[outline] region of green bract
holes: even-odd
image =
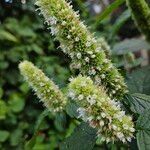
[[[125,112],[121,110],[120,105],[120,103],[113,100],[109,98],[104,89],[100,86],[98,86],[94,85],[93,81],[88,77],[79,76],[76,78],[72,79],[70,84],[69,85],[69,91],[68,96],[73,100],[80,106],[78,110],[79,116],[77,116],[86,122],[88,122],[92,127],[96,127],[98,130],[98,136],[103,137],[101,138],[107,142],[113,141],[120,140],[123,142],[131,141],[131,139],[133,136],[133,132],[135,131],[133,121],[132,123],[132,118],[129,116],[125,115]]]
[[[104,40],[97,40],[94,36],[94,35],[90,33],[86,27],[83,22],[80,21],[78,13],[73,11],[71,5],[64,0],[37,0],[36,5],[40,6],[39,7],[38,10],[40,10],[40,14],[42,14],[45,18],[47,24],[50,25],[51,33],[56,36],[56,39],[60,41],[60,46],[66,54],[67,53],[72,59],[71,69],[78,69],[82,75],[86,75],[91,77],[94,81],[96,84],[105,86],[110,97],[120,98],[127,92],[126,87],[124,80],[118,71],[107,57],[105,51],[107,51],[109,48],[105,42]]]
[[[45,75],[41,70],[34,66],[31,62],[25,61],[24,61],[19,64],[19,68],[26,81],[27,81],[34,90],[36,94],[39,98],[50,111],[54,112],[58,112],[63,110],[66,104],[66,100],[65,98],[57,86],[47,77]]]

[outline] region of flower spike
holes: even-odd
[[[71,69],[78,69],[82,75],[92,76],[91,77],[95,82],[96,84],[101,85],[101,84],[106,87],[108,95],[111,97],[120,99],[127,91],[125,83],[123,78],[118,71],[107,57],[106,51],[110,48],[108,46],[103,39],[97,40],[94,36],[94,35],[90,33],[84,23],[80,21],[78,13],[73,11],[72,6],[64,0],[37,0],[35,5],[39,6],[39,9],[41,13],[44,17],[47,23],[51,30],[52,35],[56,35],[56,39],[60,41],[60,45],[63,51],[64,52],[68,54],[72,59]]]
[[[131,139],[135,130],[134,125],[130,116],[125,115],[125,112],[121,110],[120,103],[113,100],[109,97],[108,96],[105,91],[101,86],[98,86],[94,85],[93,81],[88,77],[83,76],[79,76],[76,78],[72,79],[72,80],[69,85],[69,91],[68,95],[70,99],[74,100],[79,106],[79,107],[78,111],[79,115],[78,117],[82,119],[83,121],[87,122],[93,127],[98,129],[98,136],[103,138],[106,142],[115,141],[119,140],[123,142],[131,141]]]
[[[19,64],[19,68],[21,73],[24,77],[25,79],[33,89],[34,90],[36,94],[43,103],[50,111],[55,112],[63,111],[63,110],[65,107],[66,103],[66,99],[62,93],[56,85],[46,76],[45,75],[42,71],[42,70],[39,69],[30,62],[28,61],[24,61]]]

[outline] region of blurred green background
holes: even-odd
[[[37,15],[35,11],[34,0],[27,1],[24,5],[20,0],[13,0],[7,1],[1,0],[0,3],[0,150],[20,150],[24,149],[25,141],[28,141],[34,133],[35,123],[38,119],[38,116],[43,112],[44,108],[30,89],[26,83],[24,83],[18,69],[18,63],[23,60],[30,60],[39,67],[62,88],[66,85],[71,74],[69,67],[69,58],[63,54],[58,47],[59,45],[58,41],[54,41],[52,37],[43,22],[43,18]],[[90,30],[94,32],[99,37],[104,37],[110,45],[112,50],[111,52],[113,61],[118,65],[115,65],[123,70],[124,75],[131,70],[140,66],[148,64],[148,54],[147,49],[149,49],[149,45],[142,37],[136,28],[131,18],[131,15],[124,4],[114,10],[109,14],[103,17],[101,15],[102,13],[112,1],[95,1],[73,0],[74,9],[80,11],[81,17],[90,26]],[[36,143],[34,147],[35,150],[48,150],[58,149],[59,144],[65,137],[69,136],[78,123],[77,121],[64,114],[55,117],[50,114],[43,121],[36,138]]]

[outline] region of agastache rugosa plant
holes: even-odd
[[[109,47],[103,39],[97,40],[94,35],[90,33],[84,24],[79,19],[78,13],[74,12],[71,5],[63,0],[38,0],[36,3],[39,7],[40,12],[45,18],[48,25],[50,25],[51,33],[56,36],[56,39],[60,41],[60,45],[64,52],[68,54],[72,59],[71,69],[79,69],[81,75],[76,78],[72,79],[68,87],[68,95],[65,97],[61,91],[58,88],[49,78],[45,76],[43,72],[31,63],[27,61],[20,63],[19,68],[22,74],[34,90],[37,95],[47,108],[54,112],[58,112],[64,110],[66,106],[67,100],[71,99],[75,101],[79,107],[77,110],[79,114],[78,118],[82,119],[84,121],[90,123],[88,124],[98,130],[97,135],[102,137],[103,140],[107,142],[119,140],[123,142],[131,141],[135,129],[132,120],[130,116],[125,115],[125,112],[121,110],[120,103],[115,101],[124,95],[127,91],[125,83],[123,78],[118,71],[113,65],[106,55],[106,51],[108,51]]]
[[[72,79],[68,87],[68,94],[66,98],[63,94],[53,82],[39,69],[30,62],[24,61],[19,64],[19,68],[21,72],[25,79],[33,89],[46,108],[52,112],[52,113],[61,112],[66,109],[67,98],[75,101],[79,107],[77,110],[78,114],[78,118],[80,118],[84,121],[88,123],[92,127],[98,129],[97,133],[98,137],[100,136],[102,140],[108,142],[121,140],[123,142],[131,141],[131,139],[135,130],[134,125],[130,116],[126,116],[124,111],[122,111],[120,107],[120,103],[110,98],[106,93],[103,87],[95,85],[94,84],[90,77],[84,77],[80,75],[76,78]]]
[[[118,71],[113,65],[109,59],[107,58],[105,53],[106,49],[108,49],[106,45],[103,41],[99,41],[95,38],[93,34],[89,32],[89,31],[82,21],[80,21],[78,12],[74,12],[70,3],[68,3],[64,0],[37,0],[36,5],[40,7],[36,10],[39,10],[40,12],[44,17],[49,27],[50,25],[51,34],[56,36],[56,39],[60,41],[60,46],[64,52],[68,54],[72,59],[71,69],[78,69],[82,75],[86,75],[91,77],[94,81],[96,84],[105,86],[107,92],[110,97],[120,99],[127,91],[127,89],[123,78]]]

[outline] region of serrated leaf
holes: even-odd
[[[91,127],[86,123],[82,123],[76,128],[75,129],[72,135],[65,140],[64,141],[60,146],[60,150],[92,150],[95,144],[96,140],[96,130]]]
[[[150,109],[148,109],[144,111],[143,114],[141,114],[137,122],[136,126],[138,130],[137,136],[136,134],[138,144],[139,150],[150,150]]]
[[[126,53],[138,51],[142,49],[146,49],[146,50],[150,49],[150,47],[149,43],[148,43],[144,40],[142,39],[138,39],[135,38],[131,39],[127,39],[116,44],[114,46],[112,50],[112,53],[119,55],[128,54]]]
[[[128,88],[131,94],[132,93],[140,93],[150,95],[150,67],[146,67],[139,69],[127,75],[127,81],[126,79],[128,87]]]
[[[76,103],[72,101],[70,101],[67,103],[66,110],[67,114],[71,117],[73,118],[77,118],[78,116],[78,112],[77,111],[78,107]]]
[[[66,114],[64,113],[57,113],[55,117],[54,123],[56,128],[58,129],[56,130],[59,130],[61,132],[65,130],[66,122]]]
[[[134,94],[128,95],[126,96],[126,100],[124,101],[127,101],[129,103],[131,111],[135,113],[142,114],[146,109],[150,108],[150,96],[144,94],[136,93]]]

